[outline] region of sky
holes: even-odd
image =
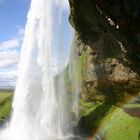
[[[16,83],[16,81],[18,70],[18,65],[20,56],[20,52],[23,39],[24,35],[24,30],[27,20],[27,14],[30,7],[30,0],[0,0],[0,88],[10,87],[14,87]],[[64,7],[66,7],[64,15],[62,16],[66,17],[62,19],[67,20],[66,18],[68,18],[68,4],[66,3],[65,2]],[[71,35],[65,36],[65,31],[64,31],[65,41],[66,43],[68,40],[68,39]],[[70,28],[66,25],[69,23],[62,23],[64,24],[64,28],[63,30]]]

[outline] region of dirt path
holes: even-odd
[[[140,119],[140,108],[125,108],[124,111],[125,112],[134,117],[139,117]]]

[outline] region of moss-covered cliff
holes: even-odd
[[[76,32],[76,42],[78,50],[79,60],[81,71],[82,80],[80,94],[81,99],[86,103],[91,102],[97,104],[93,106],[92,111],[86,116],[82,117],[79,123],[79,127],[86,132],[90,132],[91,129],[96,130],[99,126],[99,122],[104,119],[106,115],[113,106],[120,107],[127,101],[133,97],[138,96],[140,92],[140,30],[139,26],[140,22],[140,0],[75,0],[69,0],[71,9],[71,13],[69,19],[71,24],[74,28]],[[107,138],[107,140],[113,140],[113,138]],[[122,137],[123,140],[127,140],[127,138]],[[136,139],[130,136],[130,140],[134,139]],[[102,105],[97,105],[98,101]],[[118,131],[116,130],[117,133],[124,133]],[[140,127],[138,127],[138,131],[140,131]],[[80,104],[81,108],[83,108]],[[115,109],[118,110],[118,108]]]
[[[133,95],[137,94],[140,90],[140,81],[139,83],[140,75],[140,32],[139,28],[140,18],[140,4],[138,0],[133,1],[131,0],[127,1],[121,0],[102,0],[104,1],[96,0],[70,0],[71,12],[70,18],[70,22],[75,29],[77,33],[77,45],[79,49],[79,55],[87,55],[86,68],[84,76],[83,83],[88,89],[87,93],[84,91],[85,96],[82,97],[87,97],[87,94],[104,94],[104,98],[108,101],[108,98],[114,98],[114,100],[118,99],[125,97],[129,97],[129,94]],[[91,95],[89,100],[93,100],[90,98],[96,98]],[[89,92],[89,88],[92,89],[91,93]]]

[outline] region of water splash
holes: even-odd
[[[73,123],[77,123],[79,118],[79,97],[81,82],[81,75],[80,77],[81,72],[79,71],[80,69],[79,65],[80,61],[79,63],[78,49],[77,45],[76,34],[73,40],[72,46],[70,52],[69,68],[69,75],[70,79],[72,82],[72,92],[71,90],[72,94],[72,111],[75,115],[75,122]]]
[[[65,57],[65,49],[63,49],[63,39],[61,35],[62,33],[62,13],[65,9],[63,5],[66,3],[66,0],[32,0],[25,31],[25,35],[22,47],[20,64],[19,65],[19,74],[17,82],[13,104],[13,112],[11,120],[9,125],[2,133],[1,131],[0,140],[59,140],[57,139],[64,140],[71,139],[72,135],[73,135],[72,130],[70,114],[70,109],[71,105],[68,105],[69,100],[66,92],[64,80],[64,75],[59,76],[59,84],[55,90],[53,67],[53,63],[52,65],[54,54],[58,61],[58,65]],[[55,34],[57,30],[57,36]],[[55,38],[55,44],[54,41],[55,36],[57,40]],[[56,46],[53,49],[52,46]]]

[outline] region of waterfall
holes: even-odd
[[[72,92],[71,90],[72,94],[72,111],[75,115],[75,118],[74,123],[77,123],[79,118],[79,97],[81,82],[82,81],[81,78],[80,74],[81,74],[80,70],[79,61],[78,50],[79,52],[77,45],[76,38],[76,34],[73,40],[72,46],[70,52],[69,67],[69,75],[70,79],[72,82]]]
[[[57,80],[57,89],[55,86],[55,78],[53,60],[55,56],[57,65],[62,65],[64,66],[59,66],[57,74],[59,73],[63,73],[63,69],[64,69],[66,65],[66,61],[61,61],[65,59],[66,48],[68,47],[69,43],[64,45],[62,34],[66,35],[66,33],[62,33],[62,14],[65,9],[64,4],[68,0],[32,0],[30,10],[28,14],[28,18],[25,30],[25,36],[23,42],[20,61],[19,68],[19,73],[15,93],[13,101],[13,111],[11,119],[9,124],[0,134],[0,140],[64,140],[70,140],[73,136],[71,119],[70,115],[72,106],[69,100],[69,96],[67,95],[67,91],[65,87],[64,76],[65,75],[61,74]],[[76,94],[76,102],[78,97]],[[77,105],[76,106],[76,110],[78,110]],[[68,39],[71,40],[71,37]]]

